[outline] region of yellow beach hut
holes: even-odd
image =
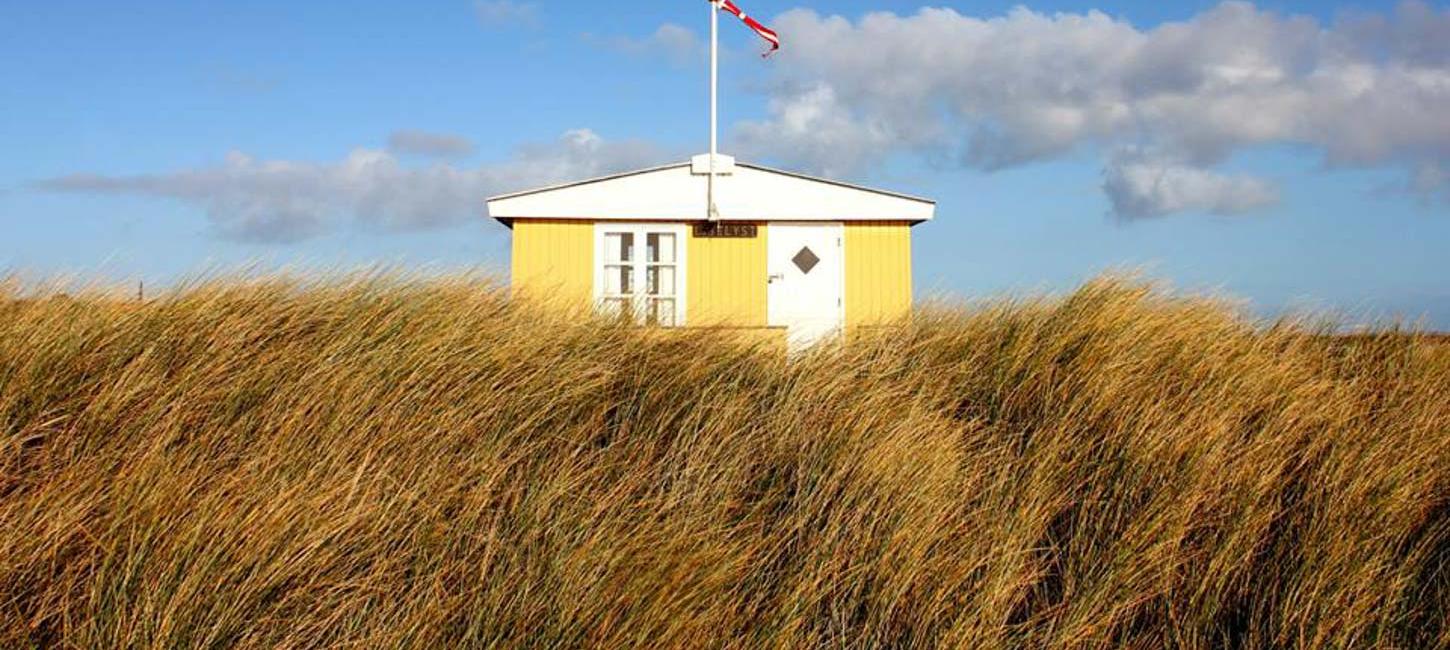
[[[852,328],[890,323],[909,314],[912,302],[911,230],[934,217],[934,201],[735,161],[731,156],[715,156],[713,188],[707,186],[712,166],[708,153],[684,162],[493,197],[487,201],[490,216],[512,229],[512,279],[514,292],[593,308],[647,325],[771,331],[783,334],[795,350]],[[712,194],[715,210],[707,209]]]

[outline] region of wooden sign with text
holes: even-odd
[[[753,223],[723,222],[696,222],[693,227],[693,233],[696,238],[756,238],[758,234],[758,225]]]

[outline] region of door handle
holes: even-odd
[[[768,283],[773,283],[777,281],[784,281],[785,277],[784,273],[773,273],[768,276]]]

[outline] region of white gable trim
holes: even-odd
[[[693,173],[692,163],[686,162],[497,196],[488,200],[489,215],[506,224],[521,218],[608,221],[692,221],[706,218],[706,177]],[[933,219],[936,203],[926,199],[739,162],[731,175],[716,176],[716,201],[722,221],[904,221],[916,223]]]

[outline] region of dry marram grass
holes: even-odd
[[[795,359],[720,343],[710,331],[662,336],[581,319],[554,319],[480,280],[413,281],[373,277],[338,282],[222,281],[199,284],[142,305],[109,298],[0,295],[0,645],[8,647],[932,647],[1445,647],[1450,635],[1450,347],[1403,331],[1344,339],[1304,324],[1254,325],[1214,301],[1174,298],[1127,280],[1100,279],[1063,298],[924,310],[914,323]]]

